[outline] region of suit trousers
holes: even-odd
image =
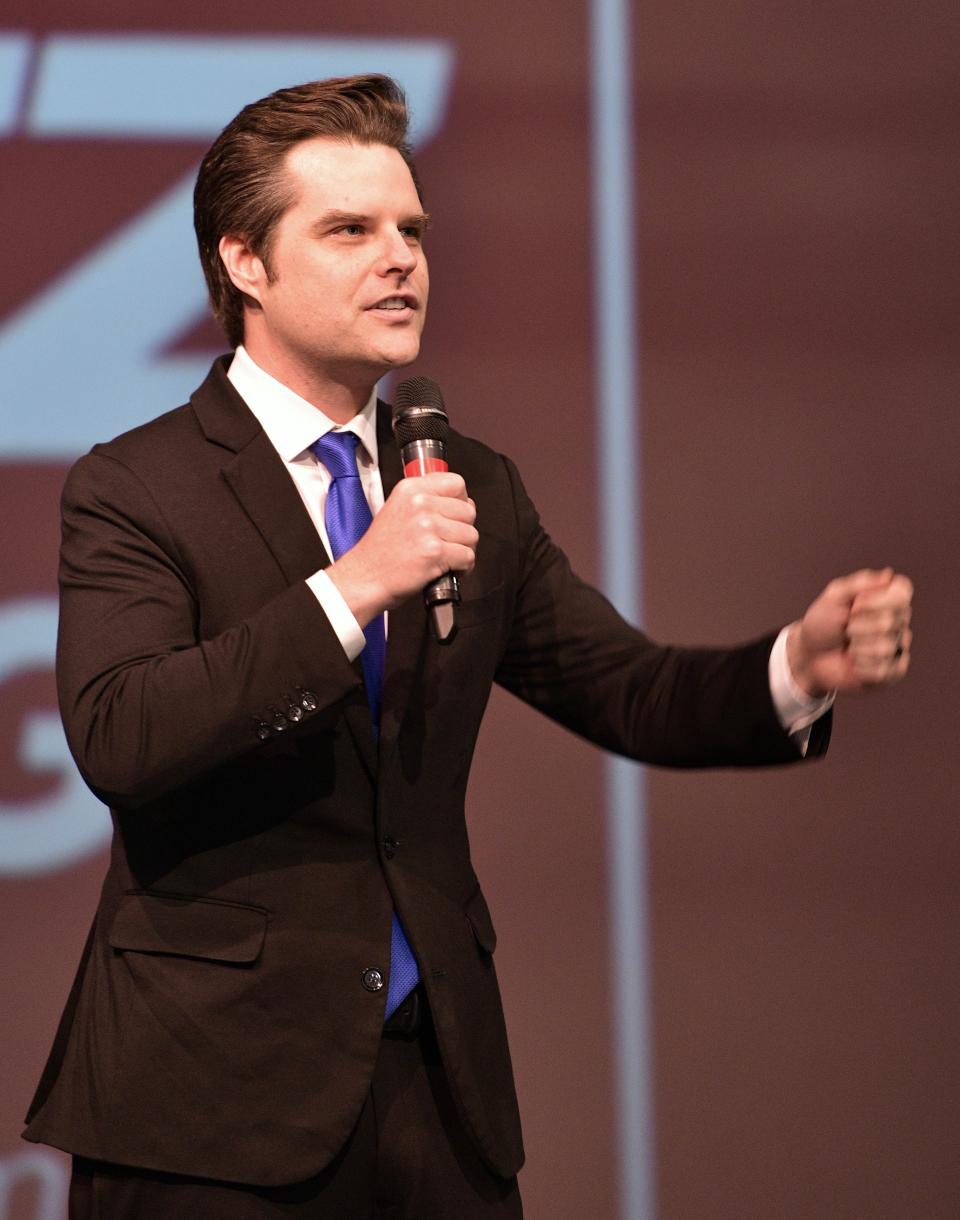
[[[384,1034],[367,1100],[348,1142],[328,1168],[306,1182],[280,1187],[255,1187],[138,1169],[75,1157],[70,1189],[69,1220],[181,1220],[190,1215],[209,1220],[522,1220],[522,1206],[516,1178],[505,1180],[492,1173],[480,1159],[459,1118],[444,1073],[428,1008],[424,1003],[424,1019],[417,1034]]]

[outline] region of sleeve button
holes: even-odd
[[[305,711],[310,712],[316,711],[319,705],[316,695],[312,692],[308,691],[302,691],[300,700],[301,706]]]

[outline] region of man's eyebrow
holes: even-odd
[[[370,222],[371,217],[367,215],[347,212],[332,209],[324,212],[314,221],[313,228],[317,230],[322,230],[343,225],[363,225]],[[416,226],[422,230],[426,230],[430,226],[431,220],[429,214],[422,212],[413,214],[401,220],[401,227]]]
[[[349,224],[366,224],[370,218],[364,215],[331,209],[324,212],[314,221],[313,227],[317,229],[323,229],[333,226]]]

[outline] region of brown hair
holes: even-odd
[[[283,172],[284,157],[295,144],[321,135],[366,144],[382,144],[398,150],[409,168],[419,195],[420,186],[407,140],[408,114],[403,91],[390,77],[374,74],[316,81],[278,91],[243,108],[217,138],[201,162],[194,193],[194,224],[212,308],[233,347],[243,341],[243,295],[232,282],[219,255],[219,240],[225,235],[241,236],[263,261],[269,275],[270,238],[278,221],[295,200]]]

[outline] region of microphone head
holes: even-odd
[[[442,394],[438,385],[431,378],[424,376],[407,378],[397,388],[394,396],[396,409],[418,406],[438,407],[442,411],[446,410]]]
[[[435,382],[427,377],[414,377],[403,381],[396,389],[392,425],[396,439],[401,448],[411,442],[419,440],[433,440],[445,442],[449,432],[449,423],[441,391]]]

